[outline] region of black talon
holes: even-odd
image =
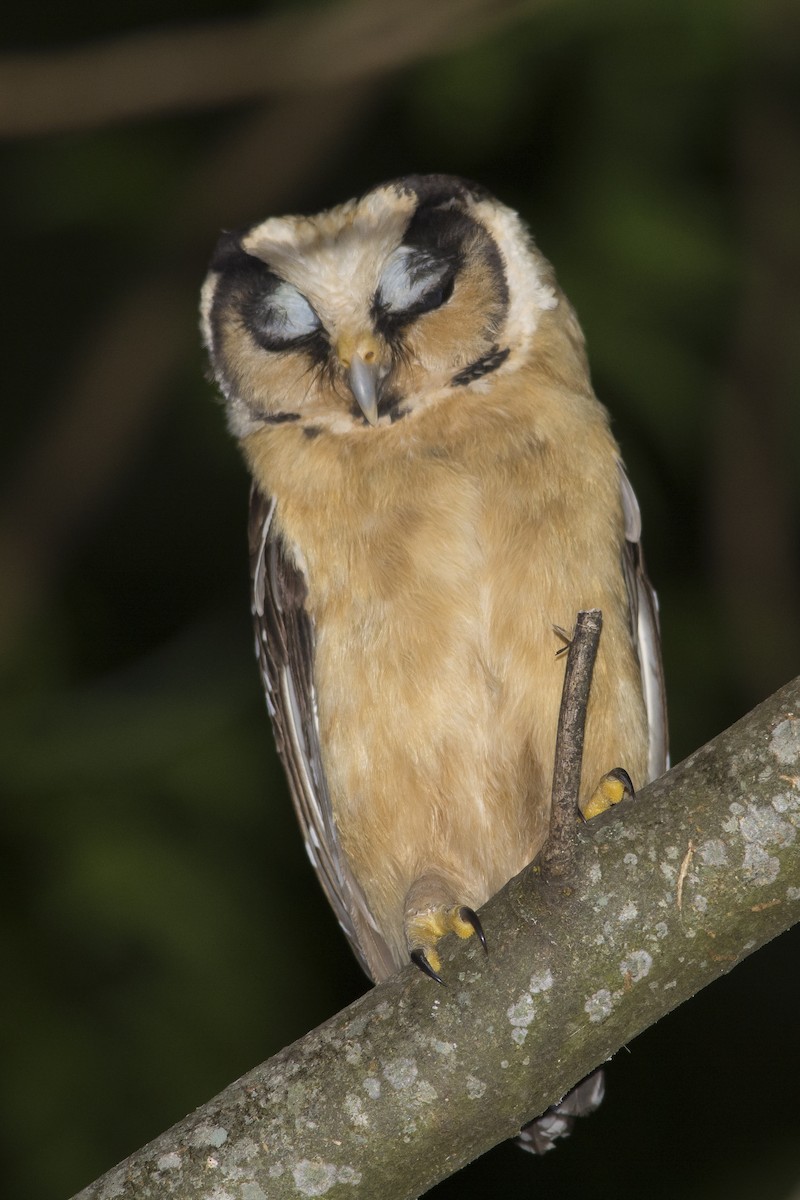
[[[485,953],[488,955],[488,948],[485,936],[480,920],[475,911],[468,907],[464,906],[459,909],[459,915],[461,919],[472,926],[482,945]]]
[[[627,793],[629,798],[635,797],[635,791],[630,777],[625,768],[617,767],[607,773],[607,778],[613,778],[620,782]]]
[[[447,986],[444,980],[433,968],[427,958],[423,950],[418,949],[411,952],[411,961],[424,973],[443,986]]]

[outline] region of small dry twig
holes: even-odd
[[[559,716],[552,787],[550,830],[541,858],[542,876],[551,880],[562,880],[569,876],[574,859],[576,824],[581,776],[586,715],[595,661],[602,629],[602,613],[598,608],[578,613],[568,653]]]

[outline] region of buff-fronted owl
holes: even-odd
[[[480,187],[450,176],[407,176],[315,216],[274,218],[220,239],[202,295],[203,332],[231,426],[252,474],[250,538],[257,645],[273,728],[311,861],[354,952],[374,981],[386,978],[410,959],[439,979],[439,941],[448,931],[483,936],[476,910],[538,854],[547,835],[556,731],[564,671],[557,628],[571,629],[579,609],[601,608],[604,623],[587,715],[581,803],[585,811],[598,780],[622,763],[637,788],[666,769],[666,727],[655,598],[641,565],[639,511],[604,410],[592,391],[581,330],[571,307],[519,217]]]

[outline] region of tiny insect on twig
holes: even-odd
[[[586,716],[592,678],[602,627],[602,612],[598,609],[578,612],[573,635],[569,643],[558,725],[551,797],[550,831],[541,858],[541,871],[545,878],[562,880],[569,875],[575,854],[576,830]]]
[[[562,627],[554,624],[552,627],[555,634],[563,643],[556,652],[556,658],[561,657],[568,652],[571,644],[571,639],[569,633]]]

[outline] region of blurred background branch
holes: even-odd
[[[660,594],[675,762],[800,670],[797,626],[800,496],[798,200],[800,196],[800,10],[788,0],[677,0],[668,6],[636,0],[327,0],[135,0],[101,9],[85,0],[32,6],[9,0],[0,17],[4,422],[0,450],[0,847],[0,935],[7,975],[0,1040],[6,1190],[33,1200],[63,1199],[246,1069],[346,1005],[364,986],[307,867],[274,755],[251,651],[245,537],[247,482],[207,382],[196,326],[197,293],[219,231],[285,211],[315,211],[407,171],[447,171],[478,179],[525,216],[581,315],[599,396],[607,404],[643,509],[648,563]],[[531,1186],[593,1200],[670,1197],[783,1200],[797,1184],[796,935],[791,933],[645,1035],[610,1067],[609,1100],[566,1149],[539,1162],[501,1146],[436,1195],[528,1194]],[[743,1122],[740,1113],[768,1093],[771,1119]],[[666,1138],[682,1147],[653,1179]],[[687,1095],[703,1096],[701,1138]]]
[[[340,4],[317,4],[315,8],[179,28],[132,33],[120,39],[68,50],[0,56],[0,136],[18,136],[96,126],[153,115],[230,104],[244,100],[323,89],[387,73],[465,44],[503,24],[519,19],[553,0],[406,0],[400,4],[369,0],[350,0]]]
[[[110,488],[115,487],[154,420],[154,408],[166,401],[168,385],[184,360],[191,358],[198,339],[191,264],[208,241],[208,230],[239,223],[261,200],[280,208],[336,149],[368,106],[368,87],[354,84],[286,102],[248,117],[199,161],[186,187],[179,220],[160,232],[171,237],[171,253],[112,303],[111,308],[90,323],[66,380],[52,401],[54,410],[21,458],[0,509],[0,555],[9,565],[0,617],[0,653],[12,643],[19,620],[27,620],[38,599],[46,596],[69,551]],[[276,175],[271,154],[281,145],[281,171]],[[131,353],[135,347],[146,347],[145,353]]]

